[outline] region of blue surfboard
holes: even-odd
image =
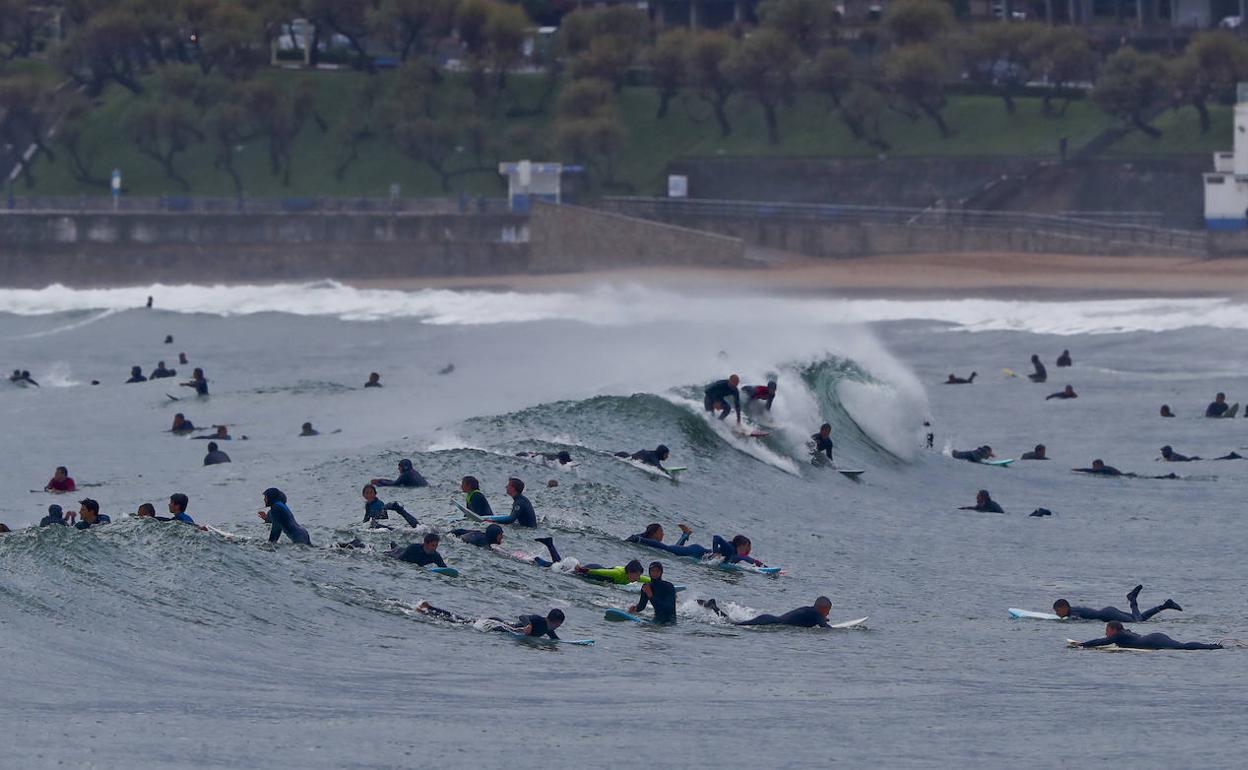
[[[460,573],[456,568],[450,567],[435,567],[437,566],[427,568],[429,572],[452,577],[458,577]]]
[[[622,622],[627,621],[644,624],[651,624],[650,620],[618,609],[610,608],[604,612],[604,619],[610,621]]]

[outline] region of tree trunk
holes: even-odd
[[[780,139],[776,107],[773,103],[764,102],[762,105],[764,112],[768,133],[768,143],[774,146],[780,144]]]
[[[1162,132],[1155,127],[1147,123],[1139,113],[1136,113],[1131,116],[1131,121],[1132,125],[1151,138],[1155,139],[1162,136]]]
[[[930,105],[925,104],[920,107],[926,115],[936,124],[943,138],[948,138],[952,133],[943,117],[938,109]]]
[[[1001,94],[1007,114],[1012,115],[1016,113],[1016,104],[1007,86],[1001,93]]]
[[[669,90],[661,90],[659,96],[660,96],[660,100],[656,114],[656,120],[661,120],[667,116],[670,102],[673,95]]]
[[[714,100],[712,104],[716,119],[721,131],[721,137],[727,138],[731,133],[731,127],[726,112],[726,107],[727,97],[721,97]]]
[[[1207,134],[1211,128],[1211,121],[1207,105],[1203,99],[1197,98],[1191,102],[1199,114],[1201,134]]]

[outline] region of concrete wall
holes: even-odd
[[[528,265],[528,246],[512,237],[524,230],[525,218],[513,215],[397,215],[341,213],[329,214],[66,213],[0,212],[0,283],[11,286],[132,284],[156,281],[261,281],[475,275],[525,272]]]
[[[739,266],[745,264],[745,244],[740,238],[573,206],[535,202],[529,224],[531,270],[539,272],[560,272],[642,266],[676,265]]]

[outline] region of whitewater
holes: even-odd
[[[670,289],[626,282],[558,292],[359,289],[321,282],[267,286],[153,286],[107,289],[0,290],[0,366],[29,370],[42,388],[0,384],[0,426],[9,449],[0,474],[0,565],[0,638],[6,658],[0,753],[8,767],[564,767],[611,763],[711,768],[729,761],[767,767],[1069,765],[1128,759],[1134,767],[1235,766],[1243,743],[1237,715],[1248,702],[1247,653],[1104,655],[1065,649],[1065,639],[1101,636],[1099,625],[1009,620],[1006,607],[1046,610],[1054,601],[1125,606],[1125,592],[1143,582],[1142,605],[1174,597],[1186,611],[1164,613],[1145,626],[1188,641],[1248,636],[1242,517],[1248,462],[1158,463],[1159,446],[1211,458],[1248,444],[1248,422],[1200,418],[1216,390],[1248,403],[1248,306],[1234,299],[879,299]],[[605,623],[602,612],[632,604],[634,596],[445,539],[441,552],[462,574],[449,579],[383,557],[389,543],[467,525],[451,503],[465,474],[477,476],[496,512],[507,511],[506,478],[524,478],[541,524],[538,532],[508,529],[505,549],[540,554],[534,535],[553,535],[564,555],[611,565],[659,558],[683,591],[675,628]],[[718,570],[623,542],[651,522],[691,525],[696,543],[744,532],[762,560],[786,569],[777,579]],[[766,439],[739,438],[701,413],[701,388],[734,372],[747,384],[780,382]],[[594,638],[593,647],[543,645],[434,621],[414,611],[420,599],[472,617],[565,610],[564,638]],[[421,519],[420,530],[368,531],[359,488],[373,476],[393,476],[398,459],[410,458],[432,486],[381,492]],[[870,616],[862,629],[739,629],[701,609],[695,599],[715,598],[736,619],[808,605],[821,593],[833,598],[832,621]],[[281,487],[315,547],[270,546],[256,513],[266,487]],[[33,528],[52,502],[70,507],[89,494],[115,522],[86,532]],[[176,411],[203,427],[228,424],[230,465],[202,467],[205,443],[167,433]],[[145,501],[163,509],[171,493],[187,493],[194,518],[229,535],[125,517]],[[947,451],[989,444],[1000,457],[1016,457],[1041,442],[1053,460],[995,469],[952,460]],[[825,421],[832,424],[838,464],[867,471],[858,483],[810,463],[806,440]],[[677,482],[645,473],[612,456],[665,443],[684,472]],[[1142,475],[1181,474],[1174,480],[1084,478],[1069,472],[1097,458]],[[60,464],[85,488],[67,497],[37,492]],[[160,360],[178,369],[178,379],[123,385],[131,365],[150,371]],[[1049,364],[1049,382],[1038,386],[1002,371],[1026,372],[1032,352]],[[526,451],[571,452],[578,465],[563,470],[518,455]],[[176,383],[203,366],[213,394],[203,401]],[[1006,515],[959,510],[988,488]],[[979,373],[974,386],[941,386],[948,373]],[[1073,402],[1043,400],[1069,382],[1081,396]],[[329,545],[359,537],[369,548],[344,551]],[[1051,363],[1066,348],[1076,361],[1068,371]],[[371,371],[382,373],[383,389],[362,388]],[[322,435],[297,437],[306,420]],[[1180,416],[1157,418],[1162,402]]]

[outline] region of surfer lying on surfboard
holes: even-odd
[[[1054,613],[1060,618],[1070,617],[1085,620],[1096,620],[1108,622],[1144,622],[1160,612],[1167,609],[1183,612],[1182,607],[1169,598],[1163,604],[1141,612],[1136,599],[1144,586],[1138,584],[1127,595],[1131,612],[1127,613],[1115,607],[1105,607],[1098,610],[1080,606],[1073,606],[1065,599],[1060,599],[1053,603]]]
[[[518,623],[494,617],[488,619],[501,624],[492,630],[505,631],[525,636],[534,637],[546,636],[555,640],[560,639],[554,631],[564,623],[565,616],[562,610],[554,608],[545,616],[535,614],[519,616]],[[421,613],[459,624],[470,625],[476,623],[475,619],[469,618],[432,606],[426,601],[421,601],[417,608]]]
[[[653,450],[640,450],[631,454],[624,451],[616,452],[614,456],[633,460],[656,468],[668,474],[668,469],[661,464],[668,459],[670,455],[670,450],[665,444],[660,444]]]
[[[831,627],[827,619],[832,606],[831,600],[825,596],[819,596],[812,606],[801,607],[790,611],[782,615],[762,614],[744,621],[734,621],[735,626],[784,625],[809,628],[818,626],[826,628]],[[730,616],[718,607],[714,599],[698,600],[700,605],[731,621]]]
[[[666,551],[674,555],[702,559],[717,555],[722,556],[726,564],[745,562],[760,567],[767,567],[765,563],[750,556],[752,544],[748,537],[738,534],[729,541],[718,535],[713,535],[711,548],[696,544],[686,544],[693,530],[684,524],[678,525],[682,532],[682,536],[676,545],[668,545],[645,534],[656,531],[661,539],[663,530],[657,523],[647,526],[646,533],[630,536],[627,541]]]
[[[971,462],[980,463],[995,456],[991,447],[987,445],[983,445],[973,450],[966,451],[958,450],[952,450],[951,455],[954,459],[965,460]]]
[[[1080,647],[1089,648],[1113,645],[1121,648],[1149,650],[1202,650],[1223,649],[1224,645],[1218,643],[1180,642],[1160,632],[1141,635],[1124,628],[1120,621],[1111,621],[1106,625],[1104,637],[1076,644]]]

